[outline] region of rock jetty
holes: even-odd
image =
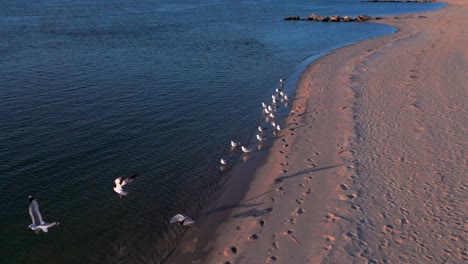
[[[373,17],[366,15],[358,15],[357,17],[345,16],[320,16],[316,14],[311,14],[310,16],[303,18],[302,18],[298,16],[292,16],[286,17],[283,19],[288,21],[292,20],[296,20],[295,21],[299,20],[308,21],[331,22],[363,22],[371,20],[376,20],[383,19],[380,17]]]

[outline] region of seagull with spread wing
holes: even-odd
[[[39,210],[39,206],[37,201],[34,197],[30,195],[28,198],[29,198],[29,213],[30,215],[32,220],[32,224],[27,227],[33,230],[37,235],[41,230],[46,233],[47,233],[49,228],[60,224],[57,222],[47,223],[43,221],[41,214]]]
[[[175,214],[177,215],[173,216],[169,222],[169,224],[177,223],[178,222],[182,225],[184,226],[193,224],[194,222],[194,221],[191,217],[187,216],[183,216],[182,214]]]
[[[114,180],[115,186],[113,189],[115,192],[119,194],[120,198],[123,196],[127,196],[128,194],[128,192],[124,190],[124,187],[132,182],[137,176],[137,174],[134,175],[123,179],[121,178],[123,177],[119,177]]]

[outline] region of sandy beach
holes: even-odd
[[[183,240],[166,262],[171,263],[426,263],[463,263],[468,261],[466,242],[468,227],[468,187],[466,179],[467,113],[467,23],[468,10],[462,0],[449,0],[446,7],[434,11],[386,18],[377,22],[397,27],[399,31],[394,34],[368,40],[337,50],[311,64],[303,74],[295,94],[292,109],[297,113],[285,119],[284,128],[272,143],[269,153],[256,159],[264,165],[254,169],[248,162],[234,167],[233,175],[241,175],[228,181],[218,203],[185,234]]]

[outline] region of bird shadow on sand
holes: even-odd
[[[267,208],[263,209],[259,209],[255,208],[244,211],[239,213],[232,216],[232,218],[237,218],[254,217],[258,217],[270,212],[274,209],[270,207]]]
[[[254,200],[268,194],[269,193],[271,193],[275,191],[275,189],[273,189],[268,191],[267,191],[249,198],[244,199],[238,203],[225,205],[218,207],[208,212],[207,215],[218,212],[226,210],[229,210],[234,208],[251,207],[259,206],[264,203],[246,203],[252,200]]]
[[[336,164],[338,165],[333,165],[315,168],[308,169],[301,171],[288,175],[282,176],[275,179],[275,183],[280,183],[286,180],[299,176],[309,173],[316,172],[324,170],[326,170],[342,166],[344,164]]]

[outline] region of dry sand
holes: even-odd
[[[468,10],[462,0],[450,0],[448,6],[440,10],[385,19],[380,22],[398,27],[400,31],[394,34],[366,41],[340,49],[310,65],[303,75],[296,93],[293,108],[298,114],[287,119],[279,138],[275,140],[263,165],[242,179],[230,179],[217,207],[188,231],[179,247],[169,259],[169,263],[438,263],[467,263],[468,205],[468,186],[466,165],[467,125],[467,26]],[[239,193],[243,180],[249,180],[248,190]]]

